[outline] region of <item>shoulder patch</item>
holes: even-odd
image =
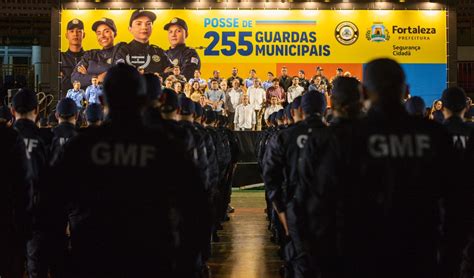
[[[190,62],[195,64],[198,65],[199,61],[199,59],[195,57],[192,57],[190,61]]]

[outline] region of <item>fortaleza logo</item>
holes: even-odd
[[[398,41],[399,40],[430,40],[430,35],[434,35],[438,33],[437,32],[436,28],[427,27],[415,26],[400,26],[394,25],[392,28],[392,33],[397,36]]]
[[[384,42],[389,40],[390,38],[389,32],[385,26],[380,22],[374,22],[374,23],[370,29],[366,32],[366,36],[367,40],[374,42]]]

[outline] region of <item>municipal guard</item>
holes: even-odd
[[[195,49],[187,47],[185,43],[186,39],[189,35],[188,31],[188,27],[186,23],[183,19],[175,17],[168,23],[164,26],[164,30],[168,31],[168,39],[170,44],[170,48],[166,52],[167,55],[172,62],[174,66],[179,66],[181,73],[185,76],[188,81],[193,78],[195,70],[200,70],[201,66],[200,58],[198,54]]]
[[[286,244],[287,254],[295,254],[284,256],[288,266],[287,271],[293,275],[289,277],[306,277],[308,270],[308,258],[304,248],[304,242],[299,236],[300,229],[295,225],[298,214],[294,207],[293,199],[298,183],[298,162],[309,134],[314,133],[316,137],[326,126],[323,122],[323,115],[326,108],[326,104],[324,95],[316,91],[311,91],[302,96],[300,108],[302,110],[304,120],[278,132],[269,140],[263,161],[263,178],[268,198],[276,212],[285,232],[284,236],[292,238],[292,242]],[[288,249],[292,249],[290,253]]]
[[[93,103],[88,105],[85,111],[86,119],[88,128],[91,127],[97,127],[101,125],[104,120],[104,113],[103,109],[101,105],[96,103]]]
[[[204,215],[202,209],[205,204],[205,193],[196,169],[180,148],[161,131],[147,129],[141,121],[142,99],[146,94],[143,78],[134,67],[124,64],[120,64],[110,68],[104,81],[105,100],[109,110],[107,123],[99,127],[87,130],[68,141],[65,146],[63,155],[54,168],[54,179],[49,181],[51,191],[57,195],[55,202],[58,208],[50,215],[63,224],[62,230],[66,227],[65,219],[69,221],[71,237],[71,274],[76,277],[130,277],[135,276],[194,277],[196,260],[202,240],[201,227]],[[88,174],[88,179],[76,178],[78,169]],[[186,169],[186,175],[182,174],[182,169]]]
[[[472,222],[474,218],[471,214],[466,214],[466,211],[472,211],[473,197],[474,197],[472,187],[469,183],[465,181],[466,176],[460,175],[453,175],[450,181],[451,186],[450,197],[445,199],[445,204],[448,213],[446,216],[455,228],[445,231],[446,239],[447,244],[443,247],[445,255],[442,257],[444,277],[457,277],[460,275],[459,270],[459,264],[463,256],[462,251],[467,244],[472,233]],[[452,145],[455,149],[456,161],[462,161],[466,165],[473,163],[469,156],[468,143],[473,134],[473,130],[469,125],[465,123],[464,116],[467,109],[467,97],[465,91],[459,87],[451,87],[444,90],[442,96],[444,120],[443,124],[451,138]]]
[[[52,129],[53,134],[53,138],[50,147],[50,164],[54,164],[57,159],[61,153],[62,147],[68,140],[77,134],[76,128],[75,128],[78,110],[75,103],[72,99],[68,98],[63,98],[58,104],[56,110],[56,115],[58,119],[59,123],[56,127]]]
[[[0,188],[0,222],[2,227],[0,230],[0,243],[2,247],[0,249],[0,276],[5,277],[23,277],[24,252],[26,244],[26,240],[31,234],[30,226],[26,212],[27,206],[25,198],[27,195],[27,190],[31,185],[30,167],[27,158],[24,140],[17,131],[9,127],[0,121],[0,173],[2,186]],[[0,120],[5,115],[0,110]]]
[[[27,89],[21,89],[14,97],[12,103],[12,113],[16,119],[14,127],[19,133],[23,139],[26,148],[26,152],[28,160],[31,165],[31,172],[32,182],[27,188],[27,198],[26,209],[29,219],[29,226],[31,226],[32,232],[27,242],[27,269],[30,277],[46,277],[48,270],[44,237],[42,236],[40,228],[44,223],[40,211],[40,185],[41,179],[44,175],[48,165],[47,161],[48,157],[47,147],[40,135],[39,128],[36,126],[35,121],[38,114],[38,101],[35,93]]]
[[[61,52],[60,57],[61,67],[60,65],[61,87],[63,94],[73,87],[71,76],[76,66],[82,58],[85,53],[82,47],[82,42],[85,36],[84,29],[84,25],[82,21],[76,18],[68,22],[67,27],[67,31],[65,35],[67,40],[69,44],[67,52]]]
[[[407,89],[405,75],[401,66],[395,61],[388,59],[377,59],[368,63],[364,69],[364,80],[363,89],[372,103],[366,119],[348,126],[350,138],[342,140],[337,136],[328,136],[327,140],[309,138],[300,161],[299,185],[294,197],[307,216],[302,222],[306,227],[306,242],[311,259],[310,264],[315,272],[310,277],[437,277],[440,235],[440,231],[451,230],[451,219],[442,220],[452,213],[440,206],[452,187],[447,174],[454,176],[458,175],[456,162],[453,158],[448,134],[434,122],[409,116],[401,103]]]
[[[96,35],[98,43],[103,49],[95,49],[86,51],[83,56],[74,69],[71,79],[80,81],[83,88],[88,87],[91,83],[92,78],[96,76],[99,83],[103,82],[106,72],[112,66],[112,57],[116,48],[124,43],[119,43],[116,47],[114,44],[114,40],[117,35],[117,29],[113,20],[108,18],[103,18],[93,23],[92,29]]]
[[[158,74],[162,77],[166,77],[172,70],[173,65],[165,53],[163,49],[155,45],[151,45],[149,41],[152,33],[152,27],[153,23],[156,19],[156,16],[153,12],[141,10],[137,10],[132,13],[129,23],[129,30],[134,38],[130,43],[119,46],[113,58],[114,63],[125,63],[134,67],[139,71],[143,73],[153,73]]]

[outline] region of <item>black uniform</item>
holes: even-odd
[[[446,238],[442,260],[443,264],[443,275],[446,277],[459,277],[459,266],[462,259],[462,250],[468,243],[469,237],[473,227],[474,217],[469,212],[473,212],[474,197],[471,183],[465,181],[469,171],[468,167],[461,175],[452,174],[450,182],[451,186],[448,192],[449,194],[445,199],[445,203],[447,213],[446,216],[448,223],[453,228],[445,231]],[[465,164],[461,166],[469,165],[473,160],[469,161],[467,149],[469,138],[472,137],[472,128],[467,124],[458,116],[451,116],[442,123],[451,137],[452,143],[456,157],[456,162],[460,161]]]
[[[208,161],[208,167],[209,187],[208,201],[212,208],[211,215],[212,226],[213,226],[215,216],[214,211],[215,201],[218,195],[219,175],[219,166],[217,158],[217,152],[216,147],[211,136],[206,129],[201,124],[195,123],[193,124],[198,130],[203,138],[205,143]],[[212,227],[210,228],[207,248],[203,253],[203,260],[206,261],[210,258],[211,252],[211,245],[210,236],[212,233]]]
[[[82,58],[77,64],[72,73],[71,78],[73,80],[79,80],[81,84],[81,88],[87,88],[91,83],[92,76],[96,76],[105,72],[112,66],[112,58],[115,48],[119,47],[120,44],[111,48],[101,50],[97,49],[91,50],[85,52]],[[84,66],[87,70],[87,74],[83,74],[77,71],[79,66]],[[122,44],[126,43],[121,43]]]
[[[368,117],[352,127],[347,133],[351,138],[339,141],[336,137],[328,136],[326,140],[315,137],[309,138],[301,160],[300,172],[301,185],[295,195],[306,206],[308,234],[308,245],[312,258],[311,265],[320,273],[321,277],[434,277],[437,272],[437,257],[439,237],[439,229],[441,222],[439,202],[444,194],[443,187],[448,184],[445,173],[455,173],[454,162],[450,157],[449,137],[437,124],[425,120],[410,117],[401,105],[392,107],[373,107],[368,113]],[[454,163],[442,164],[448,160]]]
[[[206,191],[210,190],[212,186],[209,181],[209,166],[206,143],[204,137],[198,129],[193,123],[186,121],[182,121],[178,123],[186,130],[191,134],[195,144],[196,150],[196,157],[195,161],[196,165],[200,171],[202,183],[206,185]]]
[[[202,210],[205,205],[205,194],[199,176],[193,164],[176,143],[168,139],[167,135],[157,129],[151,130],[145,128],[138,117],[129,117],[129,119],[106,123],[102,126],[87,130],[70,140],[65,146],[63,155],[53,172],[57,173],[52,191],[62,193],[55,199],[63,215],[67,212],[65,208],[71,208],[68,218],[70,223],[72,256],[72,272],[81,277],[148,277],[152,276],[175,277],[193,277],[196,259],[204,235],[201,226],[206,215]],[[73,178],[78,168],[88,175],[88,179]],[[61,221],[65,217],[58,214],[56,221]]]
[[[306,90],[308,90],[310,83],[307,79],[303,78],[299,78],[299,85],[303,87]]]
[[[138,69],[143,69],[145,73],[158,73],[162,76],[166,76],[164,74],[165,69],[173,66],[167,55],[165,54],[164,50],[157,46],[146,43],[141,43],[135,40],[134,40],[129,43],[124,45],[119,46],[113,58],[114,64],[119,63],[125,63],[132,66],[136,67]]]
[[[180,67],[181,72],[186,78],[188,81],[194,77],[194,70],[201,70],[201,63],[200,58],[198,54],[195,49],[187,47],[184,43],[173,48],[168,49],[165,53],[171,61],[173,65]]]
[[[311,116],[303,121],[293,125],[280,131],[270,138],[267,145],[263,160],[263,177],[269,199],[274,203],[278,211],[282,212],[286,211],[286,204],[292,200],[298,180],[297,173],[297,166],[300,155],[309,134],[314,132],[318,135],[318,130],[325,127],[320,117],[316,116]]]
[[[56,127],[52,129],[53,135],[52,141],[49,149],[50,159],[49,158],[50,165],[53,165],[61,153],[63,145],[71,138],[77,135],[77,130],[73,124],[67,122],[63,122]]]
[[[313,115],[307,118],[303,121],[290,126],[280,131],[270,138],[268,143],[263,162],[263,178],[269,201],[272,203],[278,212],[285,212],[289,231],[292,241],[285,246],[286,253],[285,258],[288,268],[288,273],[292,273],[292,277],[303,277],[308,272],[307,257],[305,257],[304,245],[303,241],[300,237],[298,225],[301,220],[297,218],[302,216],[299,211],[295,206],[293,197],[299,182],[298,177],[298,161],[301,155],[307,139],[311,134],[318,135],[325,126],[320,116]]]
[[[233,86],[233,82],[235,79],[239,80],[240,84],[243,85],[243,79],[241,77],[237,76],[232,76],[228,78],[227,79],[228,88],[232,88]],[[220,85],[220,82],[219,83]]]
[[[0,125],[0,175],[2,178],[0,190],[0,247],[0,276],[11,277],[20,277],[24,274],[21,272],[24,255],[25,241],[31,234],[30,226],[26,214],[27,194],[26,190],[30,187],[31,174],[26,154],[25,146],[23,140],[15,130]]]
[[[46,145],[40,135],[40,132],[34,122],[26,119],[21,119],[15,122],[14,127],[19,133],[23,139],[25,144],[28,159],[31,166],[32,183],[27,189],[27,209],[28,217],[31,222],[33,233],[27,244],[27,267],[30,277],[46,277],[49,266],[47,252],[47,246],[45,249],[46,240],[41,233],[41,227],[44,223],[40,209],[40,196],[41,186],[40,182],[46,171],[48,163],[48,154]]]
[[[61,95],[65,96],[68,90],[73,88],[72,80],[72,74],[76,66],[82,58],[85,52],[82,48],[80,52],[71,52],[69,49],[65,52],[61,52],[60,58],[61,62],[60,71],[62,75],[61,82],[61,91],[64,93]]]
[[[285,92],[287,92],[289,87],[292,86],[292,77],[288,76],[280,76],[279,79],[280,79],[279,83],[280,87],[282,87],[283,88]]]

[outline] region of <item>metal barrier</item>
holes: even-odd
[[[24,82],[26,87],[31,88],[35,88],[35,71],[33,65],[28,65],[6,64],[0,64],[0,84],[10,83],[15,81],[20,82]]]

